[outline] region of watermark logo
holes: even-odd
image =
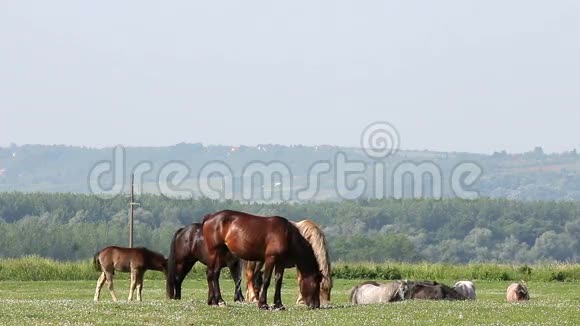
[[[275,201],[304,201],[325,198],[355,199],[362,198],[442,198],[446,196],[473,199],[479,196],[475,186],[484,171],[476,162],[455,160],[452,164],[444,160],[426,159],[419,154],[415,160],[399,154],[400,134],[390,122],[372,122],[361,131],[360,142],[363,158],[352,151],[342,149],[329,151],[326,159],[311,161],[306,172],[297,173],[298,168],[295,163],[280,160],[264,161],[256,160],[250,155],[242,160],[213,160],[196,164],[169,159],[165,162],[139,161],[131,167],[127,166],[126,151],[121,145],[114,148],[111,159],[97,162],[90,170],[88,184],[90,193],[111,196],[120,194],[128,189],[128,176],[133,173],[138,184],[143,185],[146,179],[151,189],[162,195],[174,198],[206,197],[218,199],[268,202]],[[265,151],[267,147],[259,146],[258,151]]]
[[[396,128],[387,122],[375,122],[370,124],[362,131],[360,143],[361,147],[368,157],[375,159],[383,159],[390,155],[395,154],[399,149],[400,143],[399,134]]]

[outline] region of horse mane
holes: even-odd
[[[307,272],[313,272],[320,273],[320,267],[315,253],[310,243],[302,234],[294,222],[287,221],[289,235],[289,240],[292,245],[290,246],[292,257],[297,268],[301,273]],[[310,271],[306,270],[302,270],[304,267],[308,267],[313,269]]]
[[[520,280],[522,281],[518,282],[518,286],[521,290],[525,298],[529,298],[529,293],[528,289],[524,280]]]
[[[327,248],[327,241],[325,236],[320,227],[310,220],[303,220],[298,222],[292,222],[297,228],[305,239],[310,243],[323,276],[321,284],[322,288],[329,290],[332,288],[333,284],[331,273],[331,267],[330,260]]]
[[[160,259],[165,260],[167,263],[168,258],[163,254],[161,253],[150,249],[142,246],[138,247],[134,247],[134,249],[137,249],[142,251],[146,253],[151,256],[156,257]]]
[[[138,247],[134,247],[132,248],[140,250],[150,253],[155,253],[153,254],[158,253],[154,251],[147,248],[148,247],[140,246],[136,246]]]
[[[363,284],[359,284],[352,288],[349,295],[349,302],[351,302],[353,304],[357,304],[356,299],[353,303],[353,300],[355,297],[356,292],[360,287]]]

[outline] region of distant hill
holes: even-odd
[[[127,191],[130,171],[138,167],[143,168],[149,165],[151,169],[137,183],[137,191],[148,193],[164,193],[163,187],[159,187],[157,180],[161,177],[171,178],[172,174],[164,175],[170,165],[185,167],[186,179],[179,185],[180,189],[189,189],[193,196],[206,195],[200,191],[198,177],[204,166],[228,167],[233,179],[233,198],[248,200],[265,200],[259,195],[262,190],[274,190],[273,200],[287,199],[279,191],[288,191],[291,201],[310,200],[335,200],[343,198],[344,194],[336,193],[340,183],[336,176],[338,166],[336,154],[343,153],[348,162],[361,162],[365,172],[351,174],[345,186],[352,189],[357,178],[364,178],[367,185],[362,197],[393,197],[397,178],[394,172],[403,163],[417,164],[424,163],[437,167],[441,175],[442,197],[456,197],[450,186],[452,170],[461,163],[470,162],[477,164],[483,171],[481,177],[468,189],[479,192],[479,196],[525,200],[580,200],[580,158],[575,151],[557,154],[545,154],[540,148],[521,154],[495,153],[491,154],[451,153],[424,151],[400,151],[386,159],[377,161],[369,157],[360,149],[329,146],[286,146],[265,144],[254,147],[210,146],[182,143],[173,146],[161,147],[127,147],[124,154],[123,190]],[[113,148],[102,149],[66,146],[25,145],[0,148],[0,191],[91,193],[89,178],[91,169],[100,162],[113,160]],[[281,169],[283,176],[269,185],[244,172],[256,170],[269,173]],[[402,197],[412,197],[412,177],[403,177]],[[429,177],[423,181],[424,197],[430,197],[433,184]],[[309,195],[298,196],[299,191],[307,187],[314,180],[319,184]],[[101,180],[103,190],[114,183],[112,173],[107,173]],[[330,171],[318,174],[311,170],[313,166],[323,167],[320,162],[329,164]],[[377,162],[385,166],[384,177],[378,177],[373,168]],[[213,188],[221,186],[221,179],[213,173],[210,184]],[[278,162],[273,168],[262,164]],[[376,191],[378,186],[385,187],[383,191]]]

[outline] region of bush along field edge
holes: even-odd
[[[497,281],[517,281],[521,280],[547,282],[580,282],[580,264],[556,263],[551,264],[515,265],[484,263],[462,264],[424,263],[374,263],[368,262],[354,263],[336,262],[331,265],[333,278],[342,279],[364,279],[387,280],[407,279],[426,280],[446,280],[451,279]],[[100,273],[94,269],[92,260],[77,261],[71,262],[54,260],[37,256],[28,256],[24,257],[0,259],[0,281],[56,281],[79,280],[96,280]],[[205,279],[205,266],[198,262],[187,277],[197,279]],[[164,275],[159,272],[149,271],[145,277],[149,279],[164,279]],[[295,273],[293,269],[284,274],[286,278],[296,278]],[[117,273],[116,278],[124,279],[129,277],[130,273]],[[230,278],[227,267],[221,274],[226,278]]]

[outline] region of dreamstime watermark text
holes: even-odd
[[[475,161],[456,161],[452,168],[443,169],[435,160],[411,160],[397,155],[400,145],[400,135],[396,128],[388,122],[374,122],[365,127],[361,133],[360,141],[363,159],[347,150],[333,151],[326,159],[311,162],[306,173],[296,174],[292,164],[279,160],[264,161],[256,160],[248,161],[242,165],[226,160],[210,160],[194,171],[188,162],[175,160],[168,161],[157,167],[153,161],[141,161],[128,168],[127,163],[127,152],[122,146],[115,147],[110,160],[99,161],[91,168],[88,178],[89,192],[113,197],[127,190],[129,175],[134,173],[136,184],[154,186],[153,191],[169,197],[190,198],[194,196],[249,201],[302,201],[319,199],[322,191],[326,197],[348,199],[371,198],[432,198],[439,199],[445,196],[473,199],[480,196],[474,187],[484,171]]]

